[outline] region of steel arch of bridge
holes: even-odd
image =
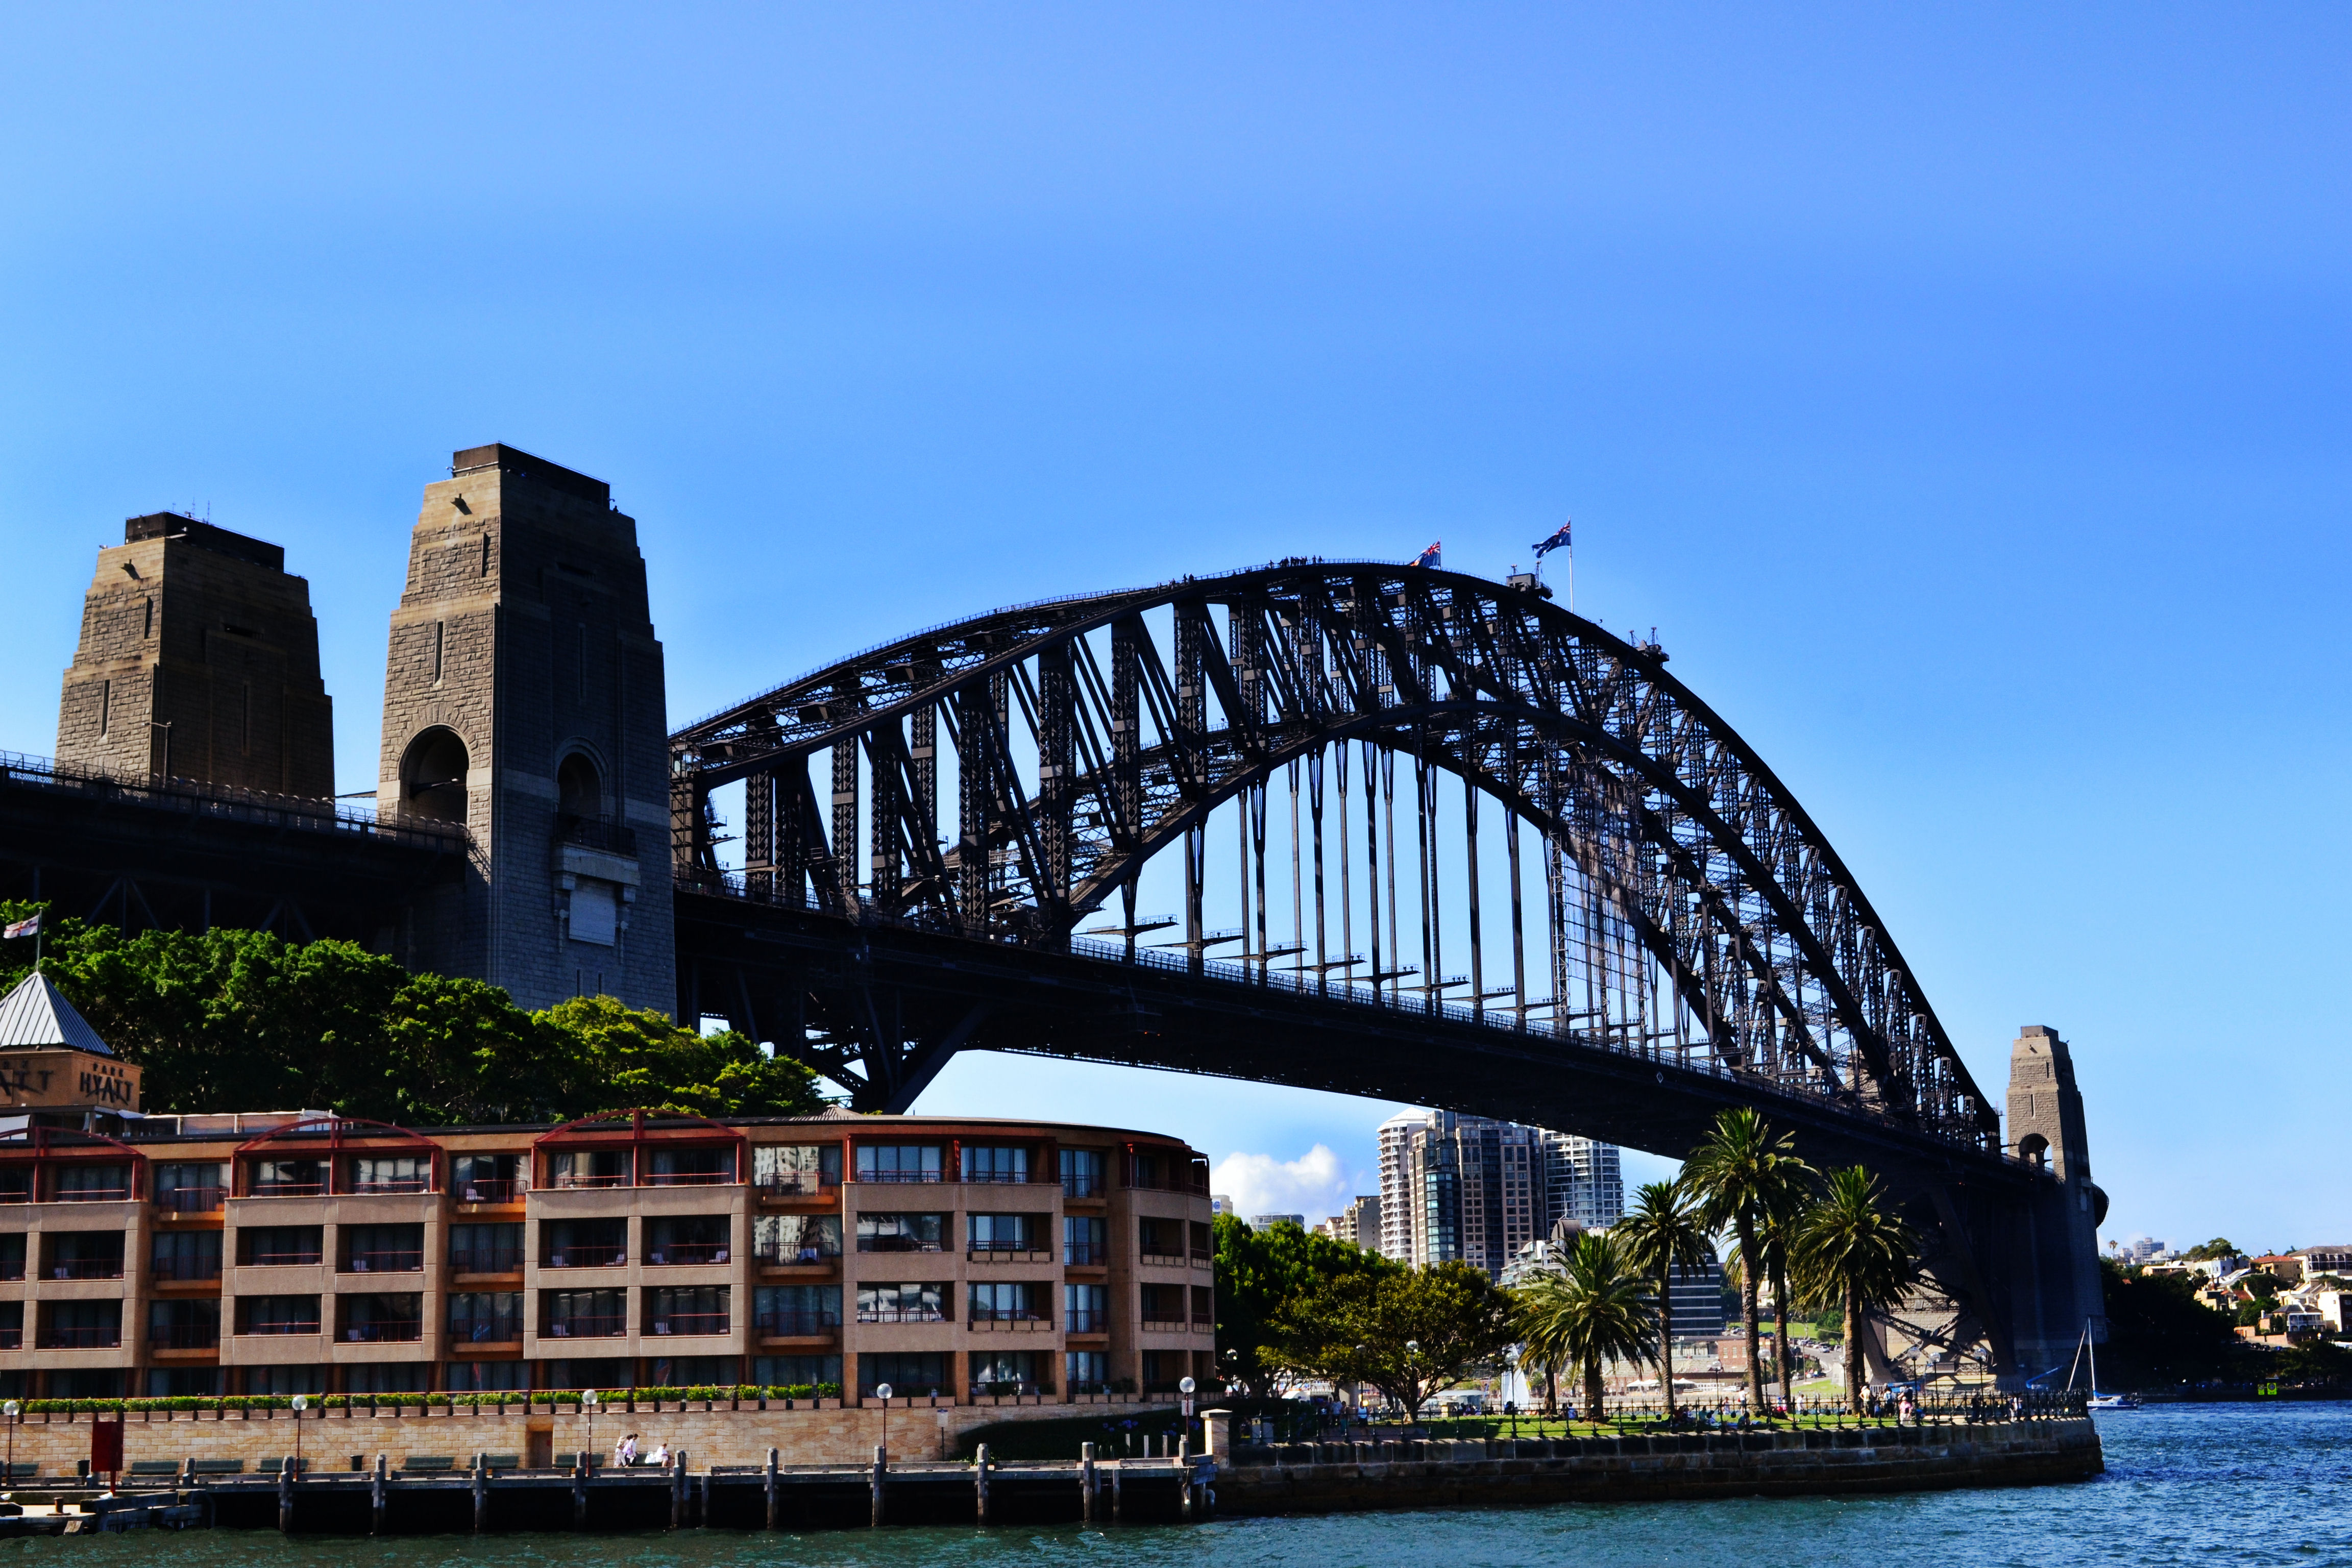
[[[1243,960],[1263,981],[1284,955],[1316,985],[1364,995],[1356,954],[1328,958],[1318,885],[1315,956],[1270,947],[1265,849],[1268,785],[1287,776],[1296,804],[1302,772],[1319,846],[1329,756],[1337,748],[1343,828],[1349,750],[1361,750],[1368,826],[1377,782],[1391,808],[1389,875],[1396,876],[1395,773],[1407,772],[1424,878],[1440,776],[1501,804],[1518,931],[1518,822],[1541,837],[1551,997],[1531,1002],[1519,959],[1509,992],[1473,988],[1475,1006],[1507,993],[1517,1027],[1736,1078],[1977,1152],[2000,1152],[2000,1124],[1855,880],[1797,801],[1732,729],[1664,669],[1664,655],[1560,610],[1535,585],[1386,563],[1315,561],[1020,606],[916,634],[807,675],[673,734],[673,848],[682,885],[1066,954],[1078,921],[1119,896],[1127,952],[1135,950],[1135,880],[1147,860],[1172,847],[1184,857],[1184,947],[1196,969],[1213,939],[1202,927],[1205,825],[1217,807],[1239,802],[1244,866],[1256,847],[1255,948],[1244,876]],[[1425,914],[1419,967],[1382,957],[1374,923],[1370,996],[1396,1008],[1436,1010],[1445,986]],[[720,872],[711,791],[743,782],[744,871]],[[871,1079],[894,1042],[835,1043]],[[943,822],[942,734],[952,760],[952,820]],[[1481,937],[1473,871],[1470,942],[1475,973]],[[820,756],[829,762],[830,797],[810,777]],[[1464,814],[1474,858],[1478,811]],[[1401,952],[1391,893],[1390,952]]]

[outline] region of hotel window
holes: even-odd
[[[461,1153],[452,1157],[452,1186],[458,1202],[503,1204],[517,1201],[526,1185],[521,1177],[522,1157],[514,1153]]]
[[[649,1290],[647,1319],[651,1332],[657,1336],[684,1335],[723,1335],[730,1331],[730,1288],[722,1286],[662,1287]]]
[[[158,1207],[173,1213],[207,1213],[222,1209],[225,1197],[226,1168],[217,1163],[167,1163],[153,1166],[153,1200]]]
[[[352,1193],[362,1194],[420,1194],[429,1190],[433,1157],[421,1154],[357,1156],[352,1162]]]
[[[1092,1266],[1107,1264],[1108,1260],[1107,1220],[1099,1217],[1066,1216],[1064,1223],[1064,1262],[1068,1265]]]
[[[857,1321],[877,1323],[945,1321],[948,1287],[937,1281],[859,1285],[856,1300]]]
[[[238,1266],[249,1267],[316,1266],[323,1260],[322,1227],[317,1226],[240,1226],[236,1228]]]
[[[219,1279],[223,1261],[223,1234],[218,1231],[155,1232],[151,1242],[151,1273],[158,1281],[184,1281]]]
[[[1099,1195],[1105,1191],[1107,1162],[1103,1151],[1088,1149],[1064,1149],[1059,1152],[1060,1174],[1065,1196],[1087,1197]]]
[[[839,1256],[842,1250],[841,1219],[836,1215],[763,1215],[753,1219],[753,1256],[762,1262],[778,1265],[814,1265]]]
[[[860,1145],[856,1151],[856,1179],[861,1182],[889,1183],[936,1183],[942,1180],[942,1147],[939,1145]]]
[[[968,1220],[970,1251],[977,1253],[1024,1253],[1039,1248],[1046,1233],[1046,1215],[1022,1214],[972,1214]]]
[[[915,1352],[880,1353],[867,1352],[856,1356],[859,1397],[876,1397],[876,1390],[884,1384],[891,1385],[894,1398],[909,1399],[954,1393],[949,1372],[951,1357],[939,1352]]]
[[[941,1214],[871,1213],[858,1215],[856,1225],[856,1245],[858,1252],[940,1252],[942,1248],[947,1216]]]
[[[450,1226],[450,1264],[454,1274],[501,1274],[520,1271],[524,1266],[524,1226],[520,1223],[456,1225]]]
[[[1049,1321],[1043,1310],[1045,1287],[1027,1281],[994,1281],[970,1285],[971,1321],[974,1322],[1036,1322]]]
[[[447,1336],[454,1343],[499,1343],[520,1342],[523,1337],[522,1294],[516,1291],[498,1292],[456,1292],[448,1296]]]
[[[1026,1147],[997,1145],[967,1145],[962,1150],[962,1180],[969,1184],[1007,1184],[1024,1183],[1028,1180],[1029,1151]]]
[[[655,1217],[647,1219],[647,1264],[661,1266],[726,1264],[730,1257],[730,1217],[724,1215],[714,1215]]]
[[[1029,1351],[992,1351],[973,1353],[971,1358],[971,1384],[975,1394],[1032,1394],[1051,1390],[1045,1369],[1050,1366],[1050,1353]]]
[[[626,1186],[632,1184],[631,1156],[627,1150],[565,1150],[551,1152],[548,1157],[550,1184],[558,1189]]]
[[[1064,1285],[1064,1326],[1066,1332],[1074,1334],[1108,1332],[1108,1289],[1105,1285],[1082,1283]]]
[[[840,1325],[842,1293],[839,1284],[809,1284],[758,1288],[755,1291],[754,1329],[762,1336],[791,1337],[824,1333]]]
[[[1107,1352],[1098,1351],[1075,1351],[1065,1353],[1066,1392],[1071,1394],[1103,1393],[1107,1391],[1108,1378]]]
[[[752,1148],[754,1184],[763,1191],[779,1195],[818,1195],[841,1184],[841,1147],[837,1144],[818,1145],[759,1145]]]
[[[318,1334],[321,1330],[320,1298],[317,1296],[240,1296],[236,1301],[236,1333],[264,1335]]]
[[[837,1354],[763,1356],[753,1358],[751,1374],[754,1384],[768,1388],[805,1391],[799,1397],[838,1397],[842,1380],[842,1357]]]

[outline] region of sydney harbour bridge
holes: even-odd
[[[131,924],[262,923],[297,935],[352,933],[415,962],[514,984],[498,957],[586,941],[575,880],[610,887],[602,940],[660,955],[629,983],[670,987],[681,1019],[718,1016],[804,1058],[869,1110],[905,1110],[958,1051],[1016,1052],[1283,1084],[1494,1116],[1680,1157],[1728,1106],[1760,1108],[1814,1163],[1870,1166],[1920,1229],[1950,1349],[1979,1345],[2005,1383],[2042,1371],[2100,1318],[2095,1229],[2102,1212],[2064,1043],[2033,1027],[2013,1047],[2006,1133],[1868,897],[1804,808],[1732,727],[1667,671],[1665,651],[1570,615],[1530,575],[1500,583],[1416,564],[1303,560],[1000,610],[898,638],[768,690],[667,735],[667,856],[646,831],[663,811],[596,768],[659,784],[659,673],[631,523],[598,481],[495,446],[457,453],[450,480],[428,486],[388,666],[384,767],[374,815],[182,777],[168,748],[143,773],[0,757],[0,890]],[[550,729],[551,667],[482,606],[525,581],[550,615],[616,616],[653,722],[548,759],[544,781],[501,759],[499,734]],[[132,521],[125,551],[154,548],[220,531],[163,514]],[[473,687],[444,682],[443,656],[485,626]],[[123,594],[105,552],[85,621]],[[663,940],[637,941],[615,909]],[[225,534],[218,549],[275,550]]]

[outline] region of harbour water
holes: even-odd
[[[13,1542],[16,1559],[55,1558],[89,1568],[409,1568],[445,1563],[476,1568],[672,1568],[948,1565],[1109,1564],[1177,1568],[1293,1563],[1398,1568],[1559,1563],[1585,1568],[1633,1568],[1660,1563],[1875,1568],[2069,1568],[2084,1564],[2352,1565],[2352,1405],[2158,1406],[2099,1419],[2109,1474],[2083,1485],[1854,1500],[1751,1500],[1703,1503],[1596,1505],[1222,1521],[1197,1527],[975,1531],[936,1529],[766,1536],[718,1531],[610,1537],[560,1535],[284,1540],[273,1533],[227,1531]]]

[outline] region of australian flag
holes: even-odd
[[[1545,540],[1534,545],[1535,558],[1538,563],[1547,553],[1555,549],[1571,547],[1571,523],[1564,522],[1560,529]]]
[[[1412,564],[1417,567],[1434,568],[1441,567],[1442,541],[1433,542],[1415,558]]]

